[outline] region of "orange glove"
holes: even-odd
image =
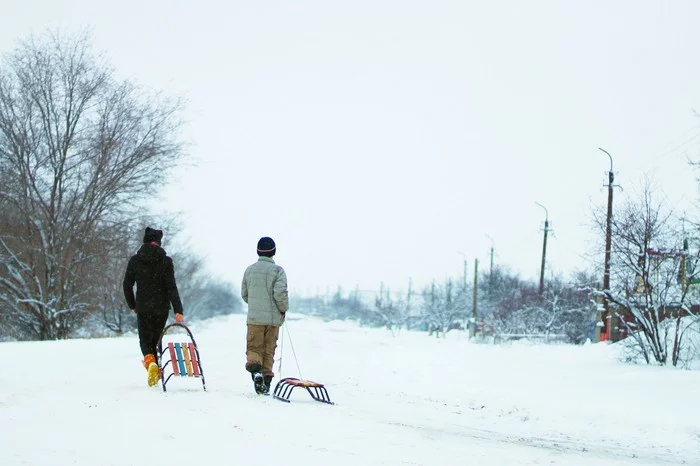
[[[183,321],[183,314],[179,313],[176,313],[175,315],[175,319],[176,323],[182,323]]]

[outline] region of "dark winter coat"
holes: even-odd
[[[129,308],[143,314],[157,314],[168,313],[171,303],[175,313],[183,314],[183,310],[174,275],[174,268],[172,260],[160,246],[152,243],[147,243],[142,245],[138,252],[129,261],[123,281],[124,294]],[[137,286],[136,297],[133,288],[135,282]]]

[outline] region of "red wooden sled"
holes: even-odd
[[[329,404],[334,404],[330,399],[327,391],[324,385],[316,382],[294,378],[282,378],[276,385],[272,396],[277,399],[288,403],[290,402],[289,398],[294,388],[299,387],[305,388],[312,398],[317,401]]]

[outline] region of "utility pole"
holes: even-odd
[[[599,150],[607,154],[610,159],[610,170],[608,173],[608,199],[607,204],[606,227],[605,250],[603,288],[605,294],[610,288],[610,270],[611,248],[611,225],[613,201],[613,184],[614,180],[613,165],[613,161],[611,155],[600,147]],[[606,326],[607,339],[614,342],[613,335],[613,317],[610,312],[607,298],[604,293],[603,299],[604,314],[603,318]]]
[[[539,289],[539,293],[540,297],[543,294],[544,288],[545,264],[546,260],[546,254],[547,238],[549,230],[548,212],[545,206],[537,202],[535,203],[544,209],[546,214],[544,226],[544,235],[542,253],[541,267]]]
[[[464,270],[463,275],[463,289],[465,289],[466,291],[467,285],[467,260],[465,259],[464,258],[463,265]]]
[[[475,258],[474,267],[474,278],[473,295],[473,299],[472,322],[473,320],[471,335],[472,337],[476,337],[477,313],[477,300],[478,278],[478,259]]]
[[[492,280],[493,274],[493,270],[494,248],[494,241],[492,237],[487,234],[486,236],[490,239],[491,243],[490,254],[490,259],[489,280],[489,295],[491,294]]]
[[[463,289],[466,290],[467,286],[467,271],[468,263],[466,255],[462,252],[461,251],[457,251],[458,255],[459,253],[463,258]]]

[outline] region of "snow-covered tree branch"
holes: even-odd
[[[612,238],[611,289],[601,291],[613,308],[618,330],[627,341],[633,353],[642,356],[646,362],[678,364],[683,348],[685,331],[696,317],[690,306],[693,297],[697,294],[691,286],[684,270],[689,263],[696,261],[684,247],[683,231],[680,220],[674,217],[672,210],[657,199],[648,181],[637,199],[630,199],[617,209],[611,223]]]
[[[160,186],[163,174],[181,158],[181,142],[177,139],[179,102],[145,95],[131,83],[116,80],[111,68],[92,52],[87,36],[66,37],[50,33],[24,42],[0,64],[0,178],[2,182],[0,236],[0,293],[3,305],[0,311],[11,314],[32,338],[43,339],[65,338],[85,313],[95,310],[94,289],[96,265],[106,260],[103,237],[110,236],[114,226],[126,222],[140,201]]]

